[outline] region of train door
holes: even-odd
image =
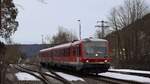
[[[76,52],[76,62],[79,63],[80,59],[80,48],[79,44],[75,46]]]

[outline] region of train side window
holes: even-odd
[[[54,56],[56,56],[56,50],[54,50]]]
[[[52,51],[50,51],[50,56],[52,56]]]
[[[65,49],[63,49],[63,56],[65,56]]]
[[[68,56],[68,48],[66,48],[65,51],[66,55],[64,56]]]
[[[73,55],[75,56],[79,56],[79,47],[77,45],[73,47]]]
[[[81,50],[79,45],[77,45],[76,50],[76,55],[79,56],[81,55],[81,51],[80,53]]]
[[[57,50],[55,50],[55,56],[58,56]]]
[[[57,56],[57,50],[55,50],[55,56]]]
[[[63,56],[63,49],[60,50],[60,55]]]
[[[56,56],[59,56],[58,50],[56,50]]]
[[[52,51],[52,56],[54,56],[54,51]]]
[[[81,49],[79,45],[78,49],[79,53],[79,56],[81,56]]]
[[[63,49],[61,49],[60,52],[61,52],[61,56],[63,56]]]
[[[70,50],[72,49],[68,48],[68,56],[72,55],[71,54]]]
[[[61,49],[58,50],[58,55],[61,56]]]
[[[67,48],[65,50],[65,56],[67,56],[68,55]]]
[[[56,52],[56,56],[58,56],[58,50],[56,50],[55,54]]]
[[[77,48],[73,47],[73,56],[77,55],[76,54],[76,49]]]
[[[57,57],[58,55],[57,50],[55,50],[55,53]]]
[[[79,50],[77,46],[76,49],[76,56],[79,56]]]
[[[59,49],[58,54],[59,52],[59,56],[63,55],[61,53],[61,49]]]
[[[67,56],[70,56],[70,48],[67,48]]]
[[[51,51],[51,56],[53,56],[53,51]]]
[[[48,51],[48,56],[50,56],[50,51]]]

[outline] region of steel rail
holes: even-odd
[[[50,84],[47,82],[48,81],[39,76],[30,71],[26,70],[24,70],[15,66],[16,69],[22,72],[25,72],[34,76],[39,79],[45,84]]]
[[[89,74],[73,73],[69,73],[70,74],[78,76],[84,78],[89,78],[101,81],[107,82],[113,84],[143,84],[143,83],[135,81],[128,80],[118,79],[104,76],[97,75]],[[49,70],[51,73],[58,77],[62,79],[65,79],[55,73],[53,70]],[[68,72],[69,71],[65,72],[66,73],[68,73]],[[67,84],[67,83],[63,83],[66,84]],[[109,72],[109,71],[108,70],[108,72]],[[125,74],[125,73],[124,72],[124,74]],[[68,84],[69,84],[70,83],[68,83]]]
[[[88,78],[100,81],[107,82],[111,84],[143,84],[143,83],[136,81],[126,80],[113,78],[99,75],[92,74],[88,74],[76,72],[72,72],[66,71],[65,72],[64,70],[60,72],[64,72],[68,74],[74,75],[80,77],[84,79],[84,78]]]
[[[25,69],[28,70],[32,70],[33,72],[42,73],[44,75],[51,77],[60,81],[65,84],[72,84],[70,82],[58,75],[54,72],[50,70],[49,70],[52,74],[56,75],[54,76],[40,71],[34,70],[27,68],[23,67],[19,65],[20,67]]]

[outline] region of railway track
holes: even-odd
[[[113,78],[99,75],[87,74],[89,75],[82,75],[82,78],[87,79],[91,79],[99,81],[104,83],[105,84],[143,84],[143,83],[136,81],[126,80]]]
[[[117,73],[126,74],[139,76],[145,77],[149,77],[150,79],[150,72],[145,73],[140,71],[129,71],[117,70],[110,70],[107,72],[112,72]]]
[[[120,73],[119,71],[117,72],[118,71],[112,72],[108,72],[110,71],[106,72],[106,74],[104,73],[99,74],[97,78],[96,76],[96,79],[100,80],[98,79],[110,82],[112,84],[150,84],[150,78],[144,76],[147,74],[141,75],[142,73],[140,75],[138,74],[131,74],[131,71],[129,75],[129,73]],[[133,71],[132,73],[134,73]]]
[[[91,83],[98,84],[150,84],[150,83],[144,83],[137,81],[127,80],[114,78],[101,75],[102,74],[97,75],[93,74],[86,74],[70,71],[61,69],[57,69],[53,70],[54,69],[48,69],[51,74],[46,73],[41,71],[36,70],[38,69],[34,70],[36,69],[31,69],[31,67],[27,67],[18,65],[18,68],[19,66],[22,70],[23,69],[27,71],[30,71],[35,72],[41,75],[42,76],[38,77],[41,81],[43,81],[44,84],[52,84],[54,83],[50,83],[48,78],[46,77],[50,77],[55,79],[63,83],[64,84],[75,84],[77,83],[72,83],[68,81],[64,78],[61,76],[57,74],[57,72],[61,72],[67,74],[79,77],[84,79],[86,83],[83,84],[93,84]],[[116,71],[117,72],[113,72],[111,73],[116,73],[120,74],[122,73],[120,73]],[[41,66],[35,65],[32,66],[40,67]],[[91,82],[89,82],[89,80],[94,80]],[[124,73],[122,74],[124,75],[126,74]],[[94,82],[97,81],[97,83]],[[143,75],[142,77],[144,77]]]
[[[63,83],[64,84],[71,84],[71,83],[58,75],[54,72],[53,71],[49,72],[52,74],[50,74],[40,71],[35,70],[19,65],[18,65],[14,67],[16,68],[16,69],[20,71],[28,73],[34,76],[39,79],[45,84],[52,84],[50,80],[49,82],[48,76],[49,77],[53,78]],[[38,74],[40,75],[37,75]]]
[[[99,75],[97,76],[93,75],[92,77],[89,77],[96,80],[103,81],[109,84],[144,84],[136,81],[126,80],[113,78]]]
[[[24,72],[30,74],[34,76],[43,82],[43,84],[48,84],[48,81],[44,78],[38,75],[39,73],[31,71],[30,69],[30,71],[23,68],[17,65],[14,67],[19,71]]]
[[[115,78],[107,76],[100,75],[102,74],[97,75],[93,74],[84,74],[76,72],[72,72],[71,70],[71,72],[60,69],[62,70],[59,70],[55,69],[56,71],[61,72],[62,72],[73,75],[80,77],[86,80],[91,79],[96,80],[102,82],[106,82],[103,84],[107,83],[105,84],[150,84],[148,81],[148,83],[146,82],[139,82],[137,78],[137,81],[125,79],[120,79],[113,77]],[[121,75],[129,75],[130,74],[124,74],[126,73],[122,74],[121,74],[118,72],[117,71],[115,72]],[[134,76],[136,75],[131,75],[131,73],[130,76]],[[143,76],[138,76],[141,77],[145,77]],[[88,84],[90,84],[89,82]]]

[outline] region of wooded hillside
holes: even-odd
[[[112,32],[111,34],[107,35],[106,39],[108,40],[110,44],[110,48],[112,49],[112,53],[111,54],[113,61],[112,60],[113,64],[114,65],[118,68],[128,68],[135,69],[150,70],[150,14],[146,14],[142,19],[139,19],[125,28],[122,29],[118,31]],[[119,37],[121,38],[118,38],[117,34],[121,35]]]

